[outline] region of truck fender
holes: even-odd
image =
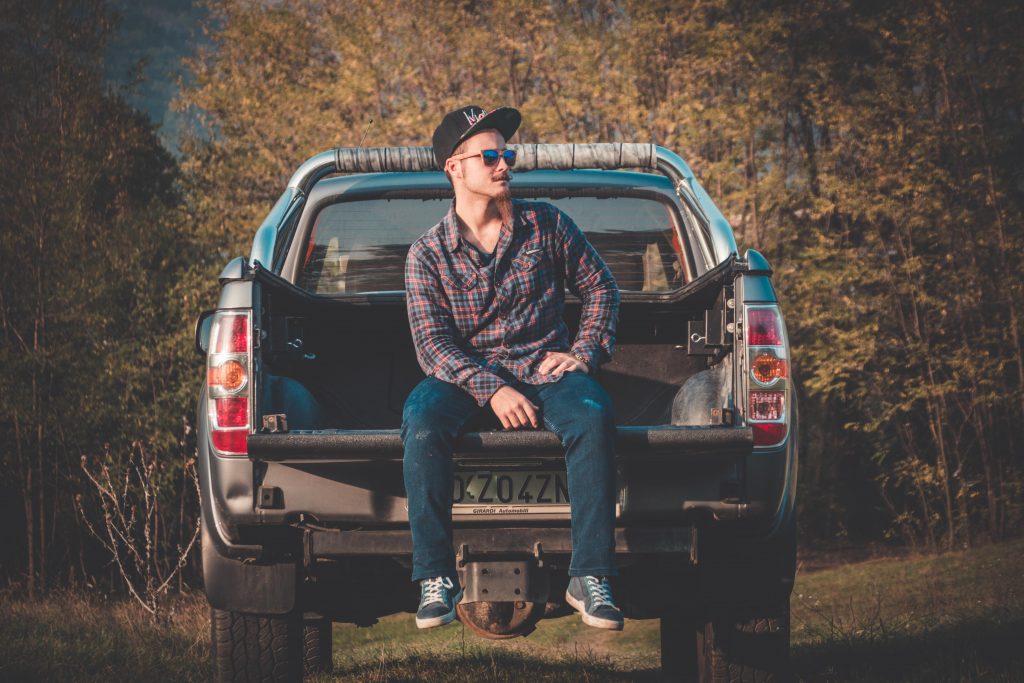
[[[205,408],[206,388],[201,391],[197,414],[200,493],[202,575],[208,602],[213,608],[243,613],[281,615],[291,612],[295,608],[298,583],[300,576],[296,562],[275,562],[261,561],[262,547],[256,546],[230,544],[217,529],[215,505],[212,493],[208,488],[212,485],[209,459],[214,457],[210,451]]]

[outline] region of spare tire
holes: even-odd
[[[538,603],[522,601],[512,602],[495,602],[480,601],[468,603],[460,603],[456,608],[461,621],[479,636],[490,639],[505,639],[527,635],[533,631],[537,622],[545,613],[546,603]]]

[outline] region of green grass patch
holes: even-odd
[[[799,678],[808,682],[1024,681],[1024,539],[958,553],[864,562],[799,575],[792,601],[793,664]],[[416,630],[411,614],[389,616],[370,628],[336,624],[333,629],[335,673],[318,681],[533,681],[657,681],[659,656],[658,621],[628,621],[624,632],[616,633],[587,628],[573,615],[542,621],[530,637],[501,641],[481,640],[458,623],[426,631]],[[58,594],[34,603],[0,594],[0,681],[208,681],[208,612],[201,594],[177,599],[169,624],[155,625],[142,610],[129,603],[104,601],[73,594]]]
[[[204,598],[200,595],[176,599],[168,625],[158,625],[136,604],[123,601],[114,602],[72,593],[58,593],[34,602],[0,595],[0,681],[7,683],[26,681],[65,681],[107,683],[118,681],[209,681],[211,674],[209,663],[209,623]]]
[[[878,560],[849,565],[799,576],[791,601],[793,654],[797,672],[807,681],[1012,681],[1018,683],[1024,678],[1024,539],[960,552],[896,560]]]

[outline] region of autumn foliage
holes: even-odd
[[[4,82],[23,82],[23,90],[4,89],[0,314],[2,467],[13,474],[5,488],[38,526],[13,536],[21,557],[3,571],[39,573],[40,560],[67,574],[68,559],[40,558],[58,515],[70,522],[69,506],[52,501],[75,490],[79,454],[104,452],[103,444],[153,440],[147,451],[185,462],[197,373],[187,360],[188,318],[213,302],[214,274],[230,257],[248,253],[252,235],[299,162],[334,146],[426,145],[441,114],[466,103],[516,106],[524,113],[521,142],[650,141],[680,152],[732,223],[741,246],[766,253],[786,312],[801,400],[801,526],[804,539],[894,540],[943,549],[1019,533],[1024,519],[1024,321],[1021,255],[1024,251],[1024,9],[1020,4],[978,0],[850,3],[511,0],[493,3],[441,0],[338,2],[223,0],[210,2],[205,42],[191,62],[178,105],[199,117],[174,164],[150,146],[147,130],[114,97],[44,61],[49,78],[17,81],[23,74],[5,67]],[[67,428],[64,387],[94,398],[75,410],[88,428]],[[74,40],[58,26],[35,26],[40,50]],[[122,317],[126,301],[149,326],[132,328]],[[170,241],[192,247],[187,264],[178,262]],[[94,246],[86,263],[63,240]],[[62,153],[80,165],[74,176],[52,159]],[[73,307],[77,282],[96,305]],[[176,166],[167,183],[151,169]],[[183,488],[170,467],[165,486]],[[85,15],[101,7],[72,2]],[[107,277],[115,258],[120,279]]]
[[[1022,84],[1021,7],[997,2],[826,3],[645,2],[469,2],[256,3],[229,1],[212,5],[213,46],[193,62],[195,81],[182,100],[206,112],[208,144],[198,144],[186,166],[200,196],[209,203],[208,224],[240,251],[298,161],[333,146],[426,144],[440,114],[467,102],[514,105],[523,111],[522,142],[652,141],[681,153],[732,222],[742,246],[763,250],[773,265],[795,347],[796,370],[803,397],[802,524],[807,537],[899,538],[940,548],[970,543],[977,534],[996,539],[1020,528],[1024,402],[1022,311]]]

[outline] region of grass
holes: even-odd
[[[958,553],[864,562],[799,574],[793,596],[793,662],[798,677],[805,682],[839,683],[877,681],[1024,681],[1024,539]],[[623,633],[611,633],[584,627],[575,616],[544,620],[531,637],[502,641],[482,641],[457,624],[418,633],[410,615],[394,615],[369,628],[337,624],[333,628],[335,673],[317,681],[468,681],[655,681],[658,675],[658,621],[629,621]],[[57,594],[33,604],[12,595],[0,595],[0,681],[209,681],[207,609],[202,595],[185,596],[176,602],[170,624],[157,626],[135,605],[74,594]]]

